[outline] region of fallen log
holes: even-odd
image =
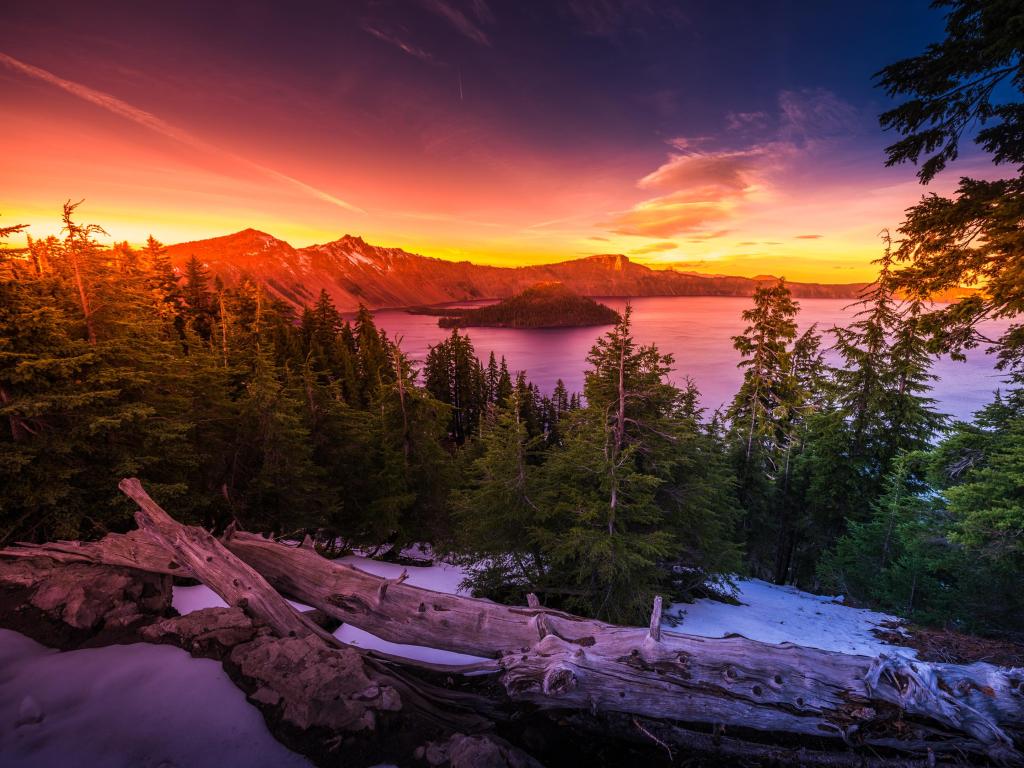
[[[1024,731],[1024,673],[983,664],[960,666],[841,654],[788,644],[774,645],[737,637],[706,639],[663,630],[654,615],[648,628],[617,627],[536,606],[516,607],[424,590],[323,559],[311,549],[277,543],[239,531],[225,540],[224,554],[245,562],[278,591],[385,639],[492,657],[508,699],[543,709],[614,713],[657,720],[794,736],[919,755],[965,752],[1008,762],[1022,761],[1016,745]],[[63,543],[0,551],[5,556],[39,556],[52,552],[55,560],[124,563],[128,557],[142,570],[194,573],[206,565],[176,550],[171,561],[166,550],[147,548],[137,535],[128,535],[87,545]]]
[[[251,701],[271,713],[286,741],[307,739],[309,733],[325,734],[319,739],[337,748],[345,743],[345,762],[367,763],[380,762],[382,741],[392,741],[382,753],[393,758],[410,752],[429,738],[449,738],[463,730],[487,731],[492,721],[472,712],[472,705],[485,710],[486,700],[432,686],[344,644],[289,604],[260,574],[226,549],[217,539],[203,529],[178,523],[151,499],[137,479],[124,479],[118,487],[139,506],[135,516],[140,529],[161,551],[155,552],[136,541],[127,541],[133,558],[154,557],[171,569],[168,557],[215,592],[231,607],[242,610],[255,627],[266,626],[273,636],[256,633],[249,641],[234,645],[225,661],[236,679],[245,685]],[[493,736],[482,732],[477,739],[488,742]],[[321,758],[334,762],[336,755],[320,754]],[[531,765],[530,759],[523,755],[522,765]],[[372,733],[374,738],[355,738]]]
[[[175,561],[184,565],[194,577],[199,579],[215,592],[229,605],[238,607],[254,619],[268,625],[279,637],[299,637],[316,636],[326,644],[335,647],[342,646],[333,636],[299,613],[252,568],[229,553],[216,538],[201,528],[181,525],[175,521],[149,497],[137,479],[129,478],[119,482],[119,489],[140,507],[135,515],[140,530],[149,535],[155,543],[173,555]]]
[[[238,531],[225,542],[229,549],[266,576],[276,589],[387,640],[500,658],[502,683],[513,701],[526,701],[539,707],[625,713],[647,717],[839,738],[849,743],[919,751],[983,751],[998,759],[1020,760],[1012,735],[1024,734],[1024,672],[977,664],[965,667],[842,654],[789,644],[776,645],[735,637],[711,640],[662,630],[660,599],[656,599],[649,628],[624,628],[537,607],[510,607],[488,601],[439,593],[373,576],[350,566],[329,562],[309,549],[279,543]],[[890,734],[894,711],[931,723],[901,741]]]

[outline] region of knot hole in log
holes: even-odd
[[[546,695],[553,696],[562,695],[571,691],[577,686],[577,678],[575,673],[568,667],[561,665],[556,665],[548,670],[544,675],[543,684],[543,691]]]

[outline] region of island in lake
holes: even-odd
[[[541,328],[594,326],[615,324],[620,319],[618,312],[590,298],[577,294],[560,282],[543,282],[535,285],[512,297],[503,300],[496,304],[477,308],[438,308],[429,310],[430,314],[442,314],[437,323],[443,327],[458,327],[481,326],[519,328]],[[414,311],[426,312],[422,309]]]

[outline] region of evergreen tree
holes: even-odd
[[[894,294],[893,255],[886,235],[886,252],[877,262],[880,266],[879,279],[866,290],[861,303],[864,307],[851,325],[832,329],[836,339],[835,347],[844,364],[834,373],[838,405],[849,422],[850,434],[849,460],[864,477],[864,495],[872,499],[878,495],[882,479],[898,454],[925,448],[943,422],[927,393],[934,376],[929,373],[931,359],[921,327],[922,302],[913,300],[901,307]]]
[[[524,602],[525,594],[544,582],[548,563],[539,545],[540,512],[532,497],[538,492],[537,462],[538,440],[530,438],[514,393],[510,404],[497,410],[495,417],[482,425],[479,441],[480,454],[468,468],[469,487],[455,496],[453,512],[459,530],[458,541],[470,564],[469,583],[475,593]]]
[[[461,445],[476,432],[485,403],[484,398],[489,387],[496,386],[497,382],[492,377],[491,384],[487,384],[487,375],[481,366],[469,337],[461,334],[454,328],[449,338],[431,347],[427,356],[424,369],[424,381],[427,391],[441,402],[451,406],[451,423],[448,430],[454,443]]]
[[[1024,283],[1020,279],[1024,245],[1024,232],[1019,225],[1024,198],[1024,76],[1019,65],[1024,51],[1019,4],[1004,0],[943,0],[939,4],[948,8],[945,39],[927,47],[924,53],[887,66],[879,74],[879,82],[889,96],[903,101],[880,117],[883,128],[895,130],[901,138],[887,148],[888,166],[908,162],[919,164],[918,177],[926,185],[958,156],[965,133],[989,155],[996,166],[1011,166],[1015,172],[1002,179],[962,178],[954,195],[928,194],[909,210],[900,230],[902,237],[897,256],[906,265],[894,277],[896,286],[921,299],[973,285],[984,289],[970,295],[954,294],[955,302],[922,312],[922,328],[929,333],[933,350],[951,352],[955,357],[985,341],[977,325],[988,317],[1014,318],[1024,311]],[[1012,322],[994,347],[1002,366],[1019,370],[1024,357],[1024,327]]]
[[[205,343],[210,342],[213,332],[214,319],[213,295],[210,289],[210,279],[208,269],[194,254],[186,264],[184,272],[184,283],[181,290],[184,317],[191,330]]]
[[[796,525],[791,518],[788,492],[796,416],[802,413],[806,391],[800,378],[817,354],[813,332],[802,340],[800,356],[794,354],[797,337],[796,317],[799,309],[784,281],[780,280],[777,284],[758,288],[754,296],[754,306],[743,312],[742,317],[748,324],[742,334],[732,339],[742,358],[739,364],[744,370],[743,382],[728,411],[739,484],[739,498],[745,510],[743,525],[747,541],[747,554],[755,571],[781,583],[789,576],[789,567],[796,542]]]
[[[866,601],[909,616],[926,619],[941,614],[949,599],[947,587],[937,576],[949,556],[946,517],[936,499],[930,499],[925,478],[928,456],[922,452],[902,455],[894,462],[892,471],[886,478],[884,493],[871,507],[871,515],[862,522],[851,521],[849,531],[834,550],[823,558],[817,569],[824,588],[839,590],[857,600]]]
[[[709,540],[731,528],[729,484],[717,485],[728,475],[722,455],[716,455],[695,425],[694,394],[684,395],[666,379],[673,359],[651,346],[637,346],[631,334],[631,311],[628,307],[619,323],[595,344],[589,355],[585,389],[587,405],[565,418],[563,444],[550,448],[537,476],[537,521],[530,540],[547,561],[542,584],[534,588],[562,606],[610,620],[637,623],[649,613],[652,596],[659,591],[677,591],[668,566],[683,560],[695,571],[732,562],[728,556],[707,555],[717,548],[721,554],[733,547],[728,537],[708,546]]]

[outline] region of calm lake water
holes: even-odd
[[[730,401],[743,379],[731,338],[743,330],[741,312],[751,304],[751,299],[739,297],[649,297],[632,299],[635,338],[642,344],[655,343],[663,353],[671,353],[676,361],[672,378],[680,383],[687,375],[698,384],[704,406],[712,409]],[[533,330],[489,328],[467,328],[478,355],[485,362],[490,351],[505,356],[512,371],[522,370],[547,394],[561,377],[570,391],[582,391],[585,358],[595,339],[607,329],[593,327]],[[988,401],[1004,379],[994,368],[994,356],[973,349],[966,364],[940,358],[932,370],[938,377],[933,394],[945,412],[957,418],[967,418]],[[411,315],[401,311],[383,310],[375,314],[378,324],[392,336],[400,335],[402,349],[416,361],[423,361],[429,348],[451,333],[439,327],[435,316]],[[848,308],[849,300],[801,299],[799,321],[801,331],[815,322],[823,330],[850,322],[856,308]],[[621,312],[626,300],[611,297],[601,301]],[[991,323],[990,333],[1001,330]]]

